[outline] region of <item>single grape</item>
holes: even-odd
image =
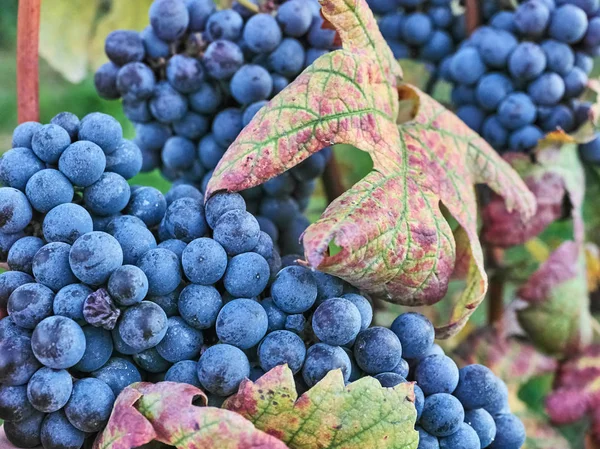
[[[452,359],[444,355],[431,355],[420,360],[415,371],[415,379],[425,395],[428,396],[437,393],[452,393],[455,389],[458,383],[459,377],[459,372],[458,368]]]
[[[12,147],[15,148],[19,147],[28,148],[32,148],[32,139],[34,134],[41,129],[43,125],[37,122],[33,121],[28,121],[18,125],[13,131],[12,140]]]
[[[142,301],[142,302],[129,308],[124,311],[118,325],[118,331],[120,336],[126,344],[137,352],[156,346],[164,337],[167,331],[168,321],[166,314],[159,306],[152,302],[148,301]]]
[[[118,396],[123,389],[132,384],[137,382],[141,382],[142,378],[140,373],[133,363],[123,358],[113,357],[100,369],[92,373],[92,376],[106,383],[110,388],[115,396]]]
[[[523,424],[519,418],[512,414],[504,414],[496,415],[494,419],[497,430],[495,439],[488,447],[491,449],[517,449],[523,446],[526,439],[526,431]]]
[[[27,398],[27,386],[16,386],[0,385],[0,419],[7,421],[21,421],[33,415],[36,411]]]
[[[22,335],[15,335],[8,338],[0,340],[0,383],[6,386],[16,386],[25,385],[36,371],[40,368],[40,364],[32,351],[30,338]]]
[[[85,378],[75,382],[73,386],[73,392],[69,400],[64,409],[66,415],[70,423],[78,429],[84,432],[96,432],[102,429],[108,421],[115,399],[115,395],[109,386],[101,380],[94,378]]]
[[[259,295],[265,288],[269,282],[270,274],[269,266],[266,260],[258,254],[251,252],[235,255],[228,263],[223,279],[225,289],[234,297],[253,297]]]
[[[45,413],[51,413],[60,410],[67,402],[71,395],[73,383],[71,376],[66,370],[56,370],[45,367],[42,367],[35,373],[29,381],[27,387],[27,396],[29,401],[35,409]]]
[[[87,211],[82,207],[76,204],[70,203],[66,203],[57,206],[49,211],[44,218],[42,228],[45,240],[48,242],[62,242],[71,244],[82,235],[93,231],[93,222],[91,217]]]
[[[17,447],[26,448],[33,448],[39,446],[41,442],[40,438],[42,423],[47,414],[36,412],[30,416],[21,421],[4,422],[4,430],[8,441]]]
[[[7,187],[12,187],[24,191],[28,180],[36,173],[44,169],[45,165],[34,153],[30,148],[16,147],[4,152],[0,161],[0,183]]]
[[[306,355],[306,351],[304,343],[301,338],[291,332],[283,330],[279,330],[268,334],[260,344],[258,350],[258,357],[262,368],[266,373],[276,366],[286,364],[294,374],[298,373],[302,367]]]
[[[188,109],[187,100],[185,96],[179,92],[169,83],[165,81],[161,81],[156,84],[149,104],[150,110],[155,119],[161,123],[168,124],[179,121],[184,117]]]
[[[349,300],[342,298],[332,298],[325,301],[318,306],[313,315],[312,322],[312,327],[315,334],[322,342],[334,346],[339,346],[347,344],[355,339],[361,329],[361,315],[357,307]]]
[[[271,294],[274,302],[281,310],[287,313],[302,313],[308,310],[315,302],[317,298],[317,283],[313,275],[308,269],[298,266],[291,266],[283,269],[279,272],[271,287]]]
[[[90,285],[99,285],[105,283],[113,272],[123,263],[123,252],[117,240],[113,237],[106,233],[102,232],[93,231],[82,236],[77,239],[72,246],[69,255],[69,262],[75,276],[83,282]]]
[[[465,411],[465,423],[472,427],[475,431],[480,441],[480,447],[487,447],[494,441],[496,434],[496,425],[491,415],[485,409],[477,409],[473,410]]]
[[[311,25],[313,17],[309,6],[304,2],[300,0],[290,0],[281,5],[278,9],[276,18],[280,25],[283,32],[287,35],[293,37],[299,37],[304,35],[309,29]]]
[[[198,363],[198,377],[202,386],[211,393],[221,396],[227,396],[235,392],[243,380],[249,376],[250,370],[250,366],[246,355],[239,349],[234,346],[226,344],[218,344],[207,349],[202,355]]]
[[[268,326],[268,317],[263,307],[257,302],[253,300],[243,298],[241,299],[236,299],[224,305],[218,315],[216,322],[216,331],[221,342],[243,349],[247,349],[252,347],[259,343],[266,333]]]
[[[372,327],[359,333],[354,344],[354,355],[357,363],[362,370],[370,374],[375,374],[392,371],[398,364],[402,357],[402,346],[399,339],[391,330],[381,327]]]
[[[144,370],[150,373],[157,374],[164,373],[171,367],[171,363],[163,358],[157,351],[156,347],[154,347],[133,355],[133,359],[138,366]]]
[[[165,381],[171,382],[186,383],[194,386],[198,388],[202,388],[198,376],[198,364],[196,361],[188,360],[184,360],[175,364],[170,368],[168,370],[165,375]]]
[[[286,77],[295,77],[301,72],[304,67],[305,55],[305,50],[301,43],[295,39],[291,38],[284,38],[277,48],[270,54],[268,59],[270,67],[277,73]]]
[[[351,364],[350,359],[344,350],[338,346],[331,346],[324,343],[316,343],[308,349],[304,365],[302,369],[302,376],[308,387],[312,387],[326,376],[332,370],[340,369],[345,383],[348,381],[351,373]]]
[[[460,401],[455,397],[446,393],[438,393],[430,396],[425,399],[423,410],[420,420],[420,423],[424,430],[433,435],[439,437],[445,437],[456,433],[463,423],[464,417],[464,411]]]
[[[154,248],[143,254],[138,260],[137,265],[145,274],[148,280],[148,292],[152,295],[165,295],[175,290],[179,285],[181,281],[181,268],[179,259],[175,253],[163,248]]]
[[[57,369],[66,369],[71,367],[78,363],[82,358],[85,352],[86,346],[86,340],[84,332],[76,322],[68,318],[61,316],[51,316],[41,321],[36,327],[32,335],[31,344],[32,349],[36,357],[41,363],[50,368]]]
[[[50,164],[56,164],[64,150],[71,144],[71,138],[67,131],[63,128],[54,124],[43,125],[32,137],[31,148],[38,158]]]
[[[501,381],[497,378],[490,369],[482,365],[475,364],[464,367],[459,370],[459,382],[454,394],[460,401],[464,405],[465,409],[472,409],[481,408],[499,399],[502,395]]]
[[[213,78],[219,80],[229,79],[244,63],[244,56],[239,46],[232,42],[225,40],[218,40],[211,43],[207,48],[203,57],[203,64],[208,74]]]
[[[552,11],[551,20],[548,31],[551,37],[559,41],[572,44],[583,38],[588,26],[588,20],[585,12],[576,6],[571,4],[565,4]]]
[[[243,37],[245,43],[254,53],[269,53],[275,50],[282,41],[282,31],[274,17],[268,14],[260,13],[262,14],[256,14],[249,18],[244,28]]]
[[[40,435],[40,440],[44,448],[49,449],[78,449],[82,447],[85,442],[86,433],[74,427],[68,420],[63,411],[57,411],[46,416],[42,424]]]
[[[33,283],[34,279],[27,273],[16,271],[7,271],[0,274],[0,308],[6,308],[10,296],[14,291],[16,289],[24,284]],[[26,237],[19,240],[19,241],[28,238]],[[14,248],[14,244],[12,250]]]
[[[201,347],[203,343],[203,336],[201,331],[194,328],[189,325],[180,317],[172,317],[168,319],[167,331],[164,337],[156,346],[157,352],[166,360],[172,363],[176,363],[183,360],[187,360],[196,359],[200,354]]]
[[[52,314],[52,306],[54,298],[54,293],[50,288],[38,283],[26,283],[13,290],[8,299],[7,307],[8,313],[12,318],[17,326],[27,329],[33,329],[44,319]]]
[[[167,42],[172,42],[184,35],[190,21],[190,16],[187,8],[185,4],[182,0],[157,0],[152,3],[149,12],[150,22],[154,31],[159,38]]]

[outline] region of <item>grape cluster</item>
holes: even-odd
[[[290,0],[282,4],[275,13],[264,12],[255,14],[235,2],[231,9],[217,11],[213,0],[155,0],[149,11],[150,25],[141,32],[121,30],[110,33],[105,42],[106,53],[110,61],[102,66],[95,75],[96,89],[102,97],[112,99],[122,98],[124,113],[135,125],[137,135],[135,141],[141,149],[144,157],[143,172],[159,167],[165,177],[171,181],[193,185],[203,191],[214,169],[226,150],[261,107],[284,88],[306,67],[323,54],[334,48],[335,32],[321,28],[323,21],[319,12],[319,4],[314,0]],[[282,230],[292,221],[298,229],[317,179],[324,171],[330,152],[329,148],[314,155],[294,169],[244,194],[249,211],[271,217]],[[297,235],[280,245],[298,253]]]
[[[396,58],[401,59],[417,59],[431,64],[435,67],[446,57],[454,51],[456,44],[463,41],[466,37],[465,19],[464,14],[458,14],[453,11],[451,0],[368,0],[368,4],[374,13],[378,15],[378,24],[381,32]]]
[[[492,16],[486,26],[480,27],[463,43],[455,54],[443,61],[440,71],[443,77],[455,84],[452,93],[452,102],[457,108],[458,116],[497,150],[526,152],[532,149],[544,134],[559,129],[570,133],[587,120],[590,104],[577,100],[584,91],[593,65],[592,57],[600,53],[600,2],[593,0],[528,0],[523,2],[513,11],[499,11]]]

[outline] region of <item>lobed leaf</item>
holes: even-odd
[[[486,183],[504,197],[509,210],[515,210],[522,221],[529,219],[535,210],[534,198],[515,172],[478,136],[456,117],[427,95],[408,85],[395,86],[394,65],[380,49],[383,39],[377,29],[366,32],[373,20],[364,0],[321,0],[328,20],[339,32],[343,42],[343,49],[321,57],[264,108],[242,132],[219,163],[208,186],[206,198],[218,190],[238,191],[253,187],[291,168],[322,148],[335,143],[346,143],[368,152],[373,160],[373,171],[330,205],[319,221],[308,228],[304,236],[305,256],[310,266],[341,277],[377,298],[406,305],[432,304],[444,297],[458,256],[467,279],[467,288],[456,304],[449,323],[438,330],[438,337],[448,337],[458,332],[483,298],[487,288],[482,252],[477,233],[477,207],[473,184]],[[454,234],[442,212],[442,204],[462,227]],[[342,249],[335,257],[327,255],[331,242]]]
[[[518,312],[518,318],[522,327],[535,344],[550,354],[568,354],[581,349],[588,345],[592,339],[591,317],[589,309],[589,299],[585,255],[581,244],[571,241],[566,241],[557,248],[518,292],[518,297],[528,302],[528,307]]]
[[[561,424],[567,424],[577,421],[587,415],[592,421],[591,433],[595,438],[600,443],[600,345],[591,345],[578,355],[569,359],[560,366],[555,384],[555,389],[548,397],[546,401],[547,412],[554,423]]]
[[[293,375],[287,366],[278,366],[253,383],[248,380],[242,383],[239,392],[225,402],[224,408],[237,412],[253,423],[257,427],[285,442],[291,449],[318,448],[326,449],[401,448],[417,449],[418,435],[414,428],[416,416],[412,383],[405,383],[392,388],[383,388],[376,379],[367,376],[345,387],[340,370],[330,372],[324,379],[299,398],[296,392]]]

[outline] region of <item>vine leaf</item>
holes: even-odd
[[[341,277],[377,298],[406,305],[432,304],[443,298],[454,269],[456,254],[466,259],[467,287],[455,305],[449,323],[438,329],[438,337],[448,337],[458,332],[483,298],[487,288],[482,252],[477,233],[477,206],[473,184],[486,183],[504,197],[508,208],[525,221],[535,212],[534,198],[516,173],[494,151],[490,146],[456,117],[427,95],[408,85],[396,86],[399,74],[394,62],[387,59],[387,52],[379,51],[383,39],[378,30],[356,24],[371,24],[374,19],[364,0],[321,0],[325,16],[342,37],[343,49],[322,56],[257,114],[221,159],[208,186],[206,198],[218,190],[237,191],[255,186],[291,168],[322,148],[335,143],[350,144],[369,153],[373,161],[373,171],[330,205],[319,220],[308,228],[303,238],[306,258],[310,266]],[[441,210],[441,203],[462,227],[455,236]],[[329,256],[329,245],[333,242],[342,249],[337,255]]]
[[[137,447],[155,440],[182,449],[189,449],[201,447],[207,449],[285,449],[286,445],[274,437],[259,430],[243,417],[230,411],[206,406],[208,397],[197,388],[187,384],[168,382],[162,382],[157,384],[145,383],[134,384],[124,390],[117,400],[117,404],[106,428],[97,438],[93,449],[115,449]],[[194,406],[193,401],[199,401],[201,406]]]
[[[563,363],[559,369],[555,385],[555,389],[548,397],[546,401],[546,409],[552,421],[557,424],[566,424],[575,422],[588,415],[592,422],[591,434],[600,445],[600,345],[591,345],[577,356]]]
[[[518,311],[519,322],[527,334],[538,347],[551,354],[564,355],[580,350],[592,341],[592,330],[585,258],[582,244],[572,241],[566,241],[560,245],[521,288],[517,295],[529,304],[525,309]]]
[[[238,393],[227,400],[222,407],[236,412],[248,419],[258,428],[282,440],[292,449],[308,448],[337,449],[358,449],[368,447],[383,449],[397,448],[416,449],[418,442],[418,435],[414,428],[416,416],[412,383],[404,383],[392,388],[383,388],[373,377],[365,377],[345,387],[340,370],[333,371],[298,399],[292,372],[287,366],[278,366],[254,382],[247,380],[242,383]]]

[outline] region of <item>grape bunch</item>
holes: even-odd
[[[237,3],[230,9],[217,11],[213,0],[155,0],[149,11],[150,25],[141,32],[122,30],[112,32],[106,39],[105,48],[109,60],[95,74],[95,85],[100,96],[111,99],[121,98],[125,114],[135,125],[137,143],[144,157],[143,172],[158,167],[168,180],[193,185],[203,191],[214,169],[226,150],[262,106],[285,87],[306,67],[318,57],[334,48],[335,31],[321,28],[322,22],[318,1],[290,0],[282,4],[275,13],[265,12],[255,14]],[[323,173],[330,154],[330,148],[314,155],[294,169],[244,194],[249,211],[271,217],[282,230],[291,222],[307,224],[301,214],[307,206],[317,178]],[[296,234],[288,241],[294,241],[285,252],[300,252]]]
[[[590,104],[578,99],[584,91],[593,65],[592,57],[600,53],[600,2],[593,0],[526,0],[513,11],[499,11],[492,16],[487,24],[477,29],[470,38],[463,42],[455,54],[443,61],[440,71],[444,78],[454,83],[452,102],[457,108],[457,115],[499,152],[512,151],[529,152],[546,133],[560,129],[570,133],[587,120]]]
[[[465,19],[464,14],[458,14],[453,11],[451,0],[368,0],[369,6],[378,17],[378,24],[381,32],[396,58],[401,59],[417,59],[431,64],[435,67],[446,57],[454,51],[456,44],[463,41],[466,37]]]

